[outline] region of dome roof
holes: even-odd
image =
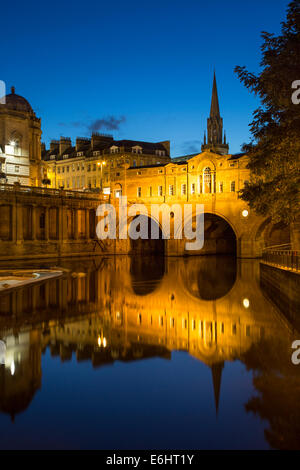
[[[17,110],[22,112],[33,113],[33,110],[31,106],[27,100],[23,97],[19,95],[15,94],[15,88],[11,86],[11,93],[7,95],[6,94],[5,100],[6,98],[5,106],[9,109]]]

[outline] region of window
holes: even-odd
[[[141,326],[142,320],[142,316],[140,312],[138,315],[138,324],[140,324]]]
[[[175,327],[175,320],[176,319],[172,318],[170,320],[170,327],[173,328]]]
[[[152,197],[152,188],[150,185],[149,190],[149,196]]]
[[[196,328],[196,320],[193,319],[192,322],[192,330],[195,330]]]
[[[193,182],[191,185],[191,194],[195,194],[195,185]]]
[[[203,174],[203,192],[206,193],[211,193],[212,191],[212,178],[211,169],[208,167],[204,169]]]
[[[69,166],[67,166],[66,169],[67,172],[69,172]]]
[[[141,187],[138,187],[137,190],[137,197],[139,197],[140,199],[142,192],[142,191]]]
[[[233,324],[232,327],[232,334],[235,335],[236,335],[237,331],[237,329],[236,324]]]
[[[232,181],[230,187],[231,192],[235,192],[235,181]]]
[[[75,170],[75,166],[76,165],[72,164],[72,169],[73,173]]]
[[[163,187],[162,186],[158,186],[158,196],[162,196],[163,194]]]
[[[219,182],[219,192],[222,193],[223,193],[223,182]]]
[[[247,187],[249,185],[249,181],[247,180],[245,181],[244,182],[244,187]]]
[[[91,166],[89,163],[88,166],[87,171],[90,172],[91,170]]]
[[[162,174],[163,172],[162,168],[161,170],[160,168],[158,171],[159,174]]]
[[[182,195],[186,195],[186,184],[182,184],[181,187],[181,193]]]
[[[60,167],[57,168],[57,173],[60,174]]]
[[[15,167],[15,172],[18,173],[19,173],[19,167],[17,164]]]
[[[136,167],[136,160],[133,160],[133,167]]]
[[[93,166],[93,171],[96,171],[96,163],[94,163]]]
[[[169,185],[169,195],[172,196],[174,195],[174,185]]]

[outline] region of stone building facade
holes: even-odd
[[[43,148],[42,156],[45,166],[45,173],[47,178],[49,178],[51,188],[62,188],[76,190],[88,190],[99,191],[103,190],[104,194],[110,194],[110,180],[117,175],[122,167],[126,164],[136,167],[152,164],[166,163],[170,161],[170,141],[154,143],[128,140],[114,140],[112,136],[95,133],[89,138],[77,138],[75,146],[72,146],[71,138],[63,137],[56,141],[52,141],[48,150]]]
[[[40,186],[42,177],[41,164],[41,119],[37,118],[31,106],[27,100],[21,96],[16,94],[14,87],[11,87],[11,93],[5,96],[4,103],[0,104],[0,163],[1,167],[0,182],[5,182],[9,184],[18,183],[27,186]]]

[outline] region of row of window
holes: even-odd
[[[72,189],[81,189],[85,187],[86,181],[85,176],[77,176],[79,177],[67,178],[64,180],[58,180],[57,183],[57,187],[60,188],[65,187],[63,188]],[[95,178],[88,178],[87,180],[87,184],[89,188],[96,188],[97,186],[97,179]],[[101,184],[101,181],[99,179],[98,186],[102,185]]]
[[[205,326],[203,321],[199,321],[199,328],[202,333],[203,333],[204,329],[204,325],[208,330],[212,327],[212,322],[206,322]],[[236,335],[237,333],[237,327],[236,323],[235,323],[231,325],[231,331],[232,335]],[[188,325],[188,320],[183,318],[182,321],[182,329],[187,329]],[[162,327],[163,325],[164,327],[164,318],[163,316],[159,316],[158,321],[158,325]],[[192,330],[196,330],[197,324],[196,320],[194,318],[191,322],[191,326]],[[171,316],[170,321],[170,328],[175,328],[175,318]],[[223,335],[225,332],[225,327],[224,322],[220,323],[220,331]],[[250,336],[250,325],[246,325],[245,330],[246,336]],[[142,323],[142,314],[138,314],[137,322],[140,326]],[[150,318],[150,323],[152,326],[153,322],[152,316]]]
[[[170,184],[168,188],[168,195],[173,196],[175,195],[175,186],[174,184]],[[186,195],[187,193],[187,186],[185,183],[181,184],[181,195]],[[235,192],[236,190],[236,184],[233,180],[230,184],[230,192]],[[163,186],[158,186],[157,191],[157,195],[162,197],[163,193]],[[191,194],[195,194],[196,192],[196,184],[192,182],[191,187]],[[137,187],[137,197],[142,197],[142,187]],[[219,193],[223,193],[224,186],[223,182],[219,182]],[[149,186],[149,196],[152,197],[153,195],[153,188]],[[197,189],[199,189],[199,194],[205,192],[201,191],[201,187]],[[210,191],[205,191],[206,192],[212,192]],[[245,184],[247,183],[246,181]]]

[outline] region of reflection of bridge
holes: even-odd
[[[184,350],[211,368],[217,404],[221,381],[221,373],[225,362],[240,358],[256,344],[265,339],[273,342],[282,335],[282,327],[276,313],[260,292],[257,282],[257,265],[247,260],[232,264],[229,258],[199,258],[192,259],[159,258],[147,260],[124,258],[106,260],[102,270],[95,270],[92,263],[82,262],[81,273],[74,272],[62,279],[51,280],[40,285],[17,290],[0,296],[0,338],[7,343],[5,365],[1,370],[0,408],[13,414],[27,407],[41,381],[41,352],[48,346],[52,355],[59,355],[63,361],[69,360],[75,352],[78,361],[89,360],[97,367],[119,360],[128,361],[157,356],[169,359],[173,350]]]

